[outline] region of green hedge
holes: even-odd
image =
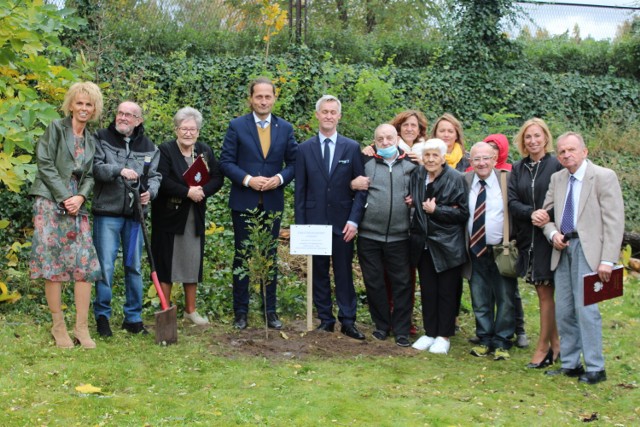
[[[297,139],[304,140],[315,132],[313,110],[316,99],[325,93],[333,93],[344,102],[341,130],[358,141],[369,141],[376,125],[388,120],[398,111],[408,108],[420,108],[431,120],[446,111],[456,114],[467,126],[482,119],[482,115],[503,112],[515,115],[511,122],[515,125],[532,116],[562,120],[568,127],[584,129],[596,125],[605,112],[612,110],[637,110],[640,106],[640,86],[635,79],[626,79],[609,76],[585,76],[573,73],[555,74],[542,71],[532,66],[515,69],[476,69],[462,65],[456,68],[436,67],[401,68],[389,63],[381,67],[364,64],[346,64],[326,54],[321,57],[304,48],[298,48],[285,55],[270,58],[268,68],[264,70],[264,58],[257,56],[230,57],[224,56],[201,58],[189,57],[184,53],[176,53],[166,58],[147,56],[125,57],[103,57],[98,71],[99,81],[109,83],[107,114],[111,112],[119,99],[128,98],[138,99],[149,111],[146,124],[154,139],[160,141],[172,136],[170,119],[178,108],[187,105],[200,109],[207,120],[202,135],[218,147],[229,120],[246,112],[246,85],[251,78],[266,73],[272,77],[281,91],[275,111],[296,125]]]

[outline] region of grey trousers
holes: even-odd
[[[569,369],[575,368],[581,365],[581,353],[583,357],[587,371],[599,371],[604,370],[604,361],[602,341],[602,320],[597,303],[584,307],[584,296],[583,275],[592,272],[585,258],[579,239],[571,239],[569,246],[562,253],[555,275],[556,318],[560,341],[562,367]]]

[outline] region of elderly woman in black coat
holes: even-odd
[[[446,161],[447,145],[441,139],[430,139],[424,145],[422,158],[424,166],[416,169],[411,178],[410,187],[410,198],[415,207],[415,212],[410,229],[412,265],[417,267],[420,280],[422,311],[425,334],[414,343],[413,347],[419,350],[428,350],[432,353],[445,354],[451,349],[449,339],[455,332],[456,303],[458,291],[457,284],[461,281],[463,265],[467,259],[464,227],[469,215],[466,185],[463,175],[448,165]]]
[[[160,158],[158,169],[162,176],[162,180],[158,196],[152,201],[152,253],[156,262],[157,272],[165,297],[169,300],[173,282],[183,282],[185,296],[185,309],[184,318],[197,325],[209,324],[207,319],[196,312],[196,291],[197,283],[202,281],[203,267],[205,220],[206,200],[220,189],[223,183],[223,177],[211,147],[197,140],[202,126],[202,114],[192,107],[184,107],[177,112],[173,120],[177,138],[166,142],[159,146]],[[186,179],[184,173],[196,162],[203,161],[206,170],[194,175],[196,182]]]

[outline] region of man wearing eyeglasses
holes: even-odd
[[[97,144],[93,170],[95,182],[92,210],[94,217],[93,238],[102,270],[102,279],[96,282],[96,293],[94,303],[94,311],[99,335],[105,338],[112,335],[109,321],[112,313],[111,304],[114,267],[117,255],[121,245],[123,253],[125,296],[123,329],[133,333],[147,333],[142,321],[142,282],[141,267],[142,237],[139,224],[134,216],[134,194],[125,187],[125,179],[133,188],[138,184],[142,205],[146,207],[157,194],[162,177],[157,171],[159,152],[156,146],[144,133],[142,110],[135,102],[126,101],[119,104],[114,121],[108,127],[97,132]]]
[[[231,209],[235,240],[233,291],[234,327],[238,329],[246,329],[249,300],[248,286],[250,277],[237,274],[238,269],[243,267],[243,250],[249,238],[250,216],[263,214],[276,216],[271,228],[271,233],[274,239],[278,239],[280,224],[279,216],[284,209],[284,187],[293,180],[295,159],[298,146],[290,123],[271,113],[276,100],[275,87],[269,78],[259,77],[249,84],[249,102],[252,112],[231,121],[224,139],[219,164],[223,172],[232,182],[229,200],[229,205]],[[276,297],[277,271],[273,271],[273,279],[266,286],[266,299],[263,303],[268,327],[281,330],[282,324],[276,313]],[[275,250],[271,253],[275,259]]]
[[[465,276],[470,282],[472,305],[476,321],[476,332],[480,344],[472,348],[470,353],[477,357],[485,357],[492,353],[494,360],[507,360],[511,357],[508,351],[512,344],[511,340],[515,332],[515,293],[518,279],[501,275],[494,260],[493,247],[503,242],[504,213],[503,193],[500,182],[500,174],[508,172],[495,169],[497,157],[494,149],[487,142],[478,142],[472,147],[470,157],[473,170],[464,174],[469,190],[469,207],[470,215],[467,227],[470,259],[464,269]]]

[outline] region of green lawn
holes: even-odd
[[[365,425],[380,426],[448,425],[583,425],[583,419],[597,417],[597,425],[640,425],[640,393],[638,389],[640,292],[637,279],[625,283],[625,297],[602,303],[608,381],[594,386],[578,384],[575,379],[544,376],[542,371],[524,369],[532,350],[513,349],[511,361],[494,362],[491,358],[475,358],[469,355],[470,345],[467,341],[473,322],[471,313],[463,316],[463,333],[453,338],[451,354],[440,356],[400,349],[388,340],[388,356],[315,357],[291,360],[235,355],[228,347],[223,357],[210,332],[194,333],[181,329],[179,345],[164,347],[153,344],[153,336],[130,336],[120,330],[109,340],[99,340],[96,350],[63,350],[53,347],[48,323],[36,321],[12,310],[12,305],[0,305],[0,400],[3,404],[0,419],[0,426],[70,426],[74,425],[113,426],[254,425],[285,426]],[[530,338],[535,342],[537,326],[537,300],[532,286],[521,284]],[[81,384],[90,384],[103,390],[100,394],[84,394],[75,390]],[[228,325],[218,324],[212,327],[231,332]],[[283,339],[274,333],[272,339]]]

